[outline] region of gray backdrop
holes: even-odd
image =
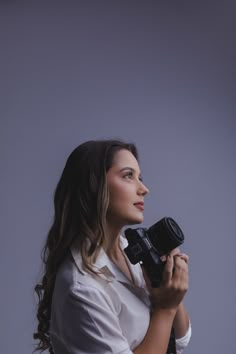
[[[0,1],[1,72],[0,76],[1,120],[1,182],[0,186],[1,222],[0,272],[1,278],[0,301],[1,311],[0,320],[1,354],[31,354],[33,347],[32,334],[36,326],[33,288],[40,275],[40,252],[52,219],[52,200],[54,189],[68,155],[75,146],[88,139],[115,137],[135,141],[139,147],[143,177],[151,192],[147,199],[144,226],[150,225],[165,215],[172,216],[183,228],[186,238],[184,249],[190,256],[190,288],[185,302],[192,319],[193,335],[187,354],[206,353],[218,354],[235,352],[234,334],[235,322],[235,218],[236,214],[235,163],[235,90],[236,78],[235,74],[236,50],[235,43],[236,25],[235,18],[236,6],[234,1],[107,1]]]

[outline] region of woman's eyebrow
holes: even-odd
[[[135,172],[135,169],[131,167],[127,167],[129,166],[125,167],[124,166],[121,170],[120,168],[120,172],[127,170],[131,170],[131,171]]]

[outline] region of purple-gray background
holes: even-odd
[[[187,354],[205,353],[218,354],[234,352],[235,342],[234,332],[236,319],[235,302],[235,229],[236,207],[235,168],[236,135],[235,131],[236,47],[236,1],[99,1],[2,1],[0,5],[0,56],[1,182],[0,187],[1,219],[0,274],[1,278],[0,301],[0,352],[6,354],[24,354],[32,352],[33,345],[32,334],[35,328],[35,302],[33,287],[40,275],[40,251],[51,221],[53,192],[68,154],[78,144],[88,139],[115,137],[135,141],[139,147],[143,177],[151,192],[147,198],[144,226],[150,225],[165,215],[172,216],[183,228],[186,238],[184,249],[190,256],[190,288],[185,301],[192,319],[193,335]]]

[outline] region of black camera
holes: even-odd
[[[128,241],[128,246],[124,250],[129,259],[133,265],[141,261],[151,282],[152,287],[159,287],[162,279],[162,274],[165,262],[161,261],[161,256],[169,253],[170,251],[179,246],[184,242],[184,234],[176,222],[171,217],[164,217],[148,229],[144,228],[139,228],[133,229],[129,228],[125,230],[125,235]]]

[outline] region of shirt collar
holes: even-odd
[[[93,265],[94,270],[97,271],[101,272],[102,276],[109,280],[115,279],[121,282],[129,283],[130,281],[129,280],[110,259],[104,250],[105,249],[101,249],[97,257],[96,261]],[[81,273],[85,275],[86,271],[83,265],[82,258],[80,253],[75,243],[71,248],[71,253],[75,263]],[[128,242],[124,236],[120,235],[120,245],[122,250],[126,247],[128,246]]]

